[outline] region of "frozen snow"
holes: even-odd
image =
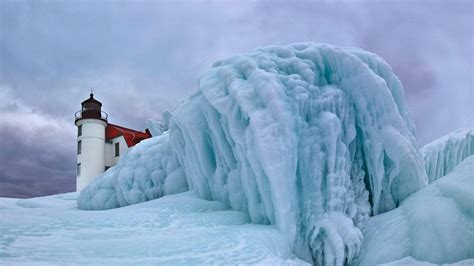
[[[317,264],[340,265],[358,254],[363,238],[361,229],[371,213],[378,214],[394,209],[408,196],[427,185],[428,181],[422,158],[417,148],[414,122],[404,101],[402,85],[389,66],[379,56],[354,48],[342,48],[324,44],[300,43],[284,47],[276,46],[263,48],[218,62],[200,79],[197,92],[179,106],[170,122],[170,128],[166,134],[140,143],[114,166],[84,190],[77,199],[81,209],[106,209],[129,205],[185,190],[189,187],[203,199],[220,201],[233,209],[247,213],[251,222],[259,224],[274,224],[299,257]]]
[[[362,231],[365,238],[360,255],[354,263],[364,265],[373,265],[397,261],[401,264],[411,261],[408,257],[419,261],[415,265],[424,262],[437,264],[454,263],[469,265],[473,262],[474,254],[474,156],[470,156],[461,163],[449,174],[435,181],[425,188],[412,195],[403,202],[399,208],[383,214],[371,217]]]
[[[474,128],[468,128],[464,129],[461,129],[451,133],[428,144],[421,149],[430,183],[447,174],[453,169],[462,161],[469,156],[474,155]]]
[[[0,265],[166,265],[204,265],[265,264],[270,262],[274,265],[304,265],[305,263],[295,258],[282,235],[272,226],[250,224],[247,213],[230,210],[222,203],[198,199],[191,191],[123,208],[104,211],[81,211],[76,208],[75,193],[21,200],[0,198]]]

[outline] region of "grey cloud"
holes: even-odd
[[[0,170],[0,195],[4,197],[29,197],[74,191],[75,185],[74,161],[75,159],[74,152],[66,148],[63,151],[59,150],[50,150],[44,145],[25,145],[21,136],[16,137],[19,132],[6,132],[3,128],[0,132],[0,138],[9,140],[2,144],[0,158],[2,166]],[[59,145],[51,140],[48,145]]]
[[[26,197],[39,196],[62,192],[73,191],[75,178],[74,173],[75,158],[73,137],[75,132],[73,125],[64,121],[28,107],[20,100],[12,96],[11,90],[0,87],[0,98],[4,101],[0,102],[0,139],[2,140],[0,148],[0,195],[7,197]]]

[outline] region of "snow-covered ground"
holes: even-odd
[[[16,199],[0,198],[0,265],[55,264],[59,265],[72,264],[104,264],[108,265],[127,264],[142,265],[146,264],[175,265],[218,264],[223,265],[240,263],[245,264],[261,263],[266,264],[286,264],[300,265],[305,263],[295,258],[283,237],[273,226],[250,224],[248,216],[243,212],[227,210],[222,203],[198,199],[191,191],[170,196],[127,207],[103,211],[86,211],[78,210],[76,204],[76,193],[29,199]]]

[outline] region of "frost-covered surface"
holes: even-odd
[[[176,110],[170,123],[169,142],[163,137],[155,147],[156,151],[145,157],[147,144],[139,145],[113,169],[98,179],[82,192],[78,201],[79,207],[87,209],[102,209],[128,205],[164,195],[163,185],[171,175],[168,168],[185,176],[188,184],[201,198],[220,201],[235,210],[246,211],[253,223],[274,224],[284,235],[298,256],[318,264],[340,264],[358,254],[362,239],[361,228],[371,213],[377,214],[393,209],[412,193],[427,185],[427,178],[422,159],[416,147],[414,123],[404,102],[402,85],[389,66],[376,55],[358,49],[306,43],[281,47],[266,47],[218,62],[200,79],[198,91]],[[133,157],[135,149],[141,149],[141,158]],[[163,174],[152,176],[155,171]]]
[[[474,262],[474,155],[466,159],[449,174],[437,180],[404,201],[398,209],[370,218],[363,231],[365,238],[360,257],[356,259],[355,264],[368,265],[373,265],[396,261],[400,263],[409,262],[410,258],[435,264],[463,262],[466,266]]]
[[[23,200],[0,198],[0,265],[204,265],[265,264],[270,262],[274,265],[304,265],[302,261],[296,259],[282,235],[272,226],[249,224],[249,218],[246,213],[227,209],[223,203],[202,200],[189,192],[183,193],[123,208],[104,211],[83,211],[76,209],[75,194],[67,194]]]
[[[474,155],[474,128],[469,128],[465,129],[461,129],[451,133],[428,144],[421,149],[430,183],[447,174],[453,170],[459,163],[469,156]]]

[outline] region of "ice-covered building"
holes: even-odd
[[[102,103],[96,100],[91,92],[90,97],[81,103],[82,107],[80,111],[76,112],[75,119],[75,124],[78,128],[77,141],[77,161],[76,184],[76,190],[79,191],[88,185],[93,179],[118,162],[119,158],[127,152],[132,147],[144,139],[150,138],[152,134],[147,130],[142,132],[109,123],[107,114],[101,110]]]

